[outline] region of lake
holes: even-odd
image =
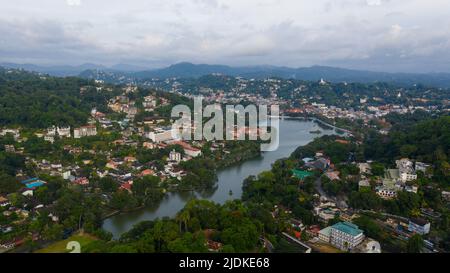
[[[153,207],[149,207],[131,212],[116,215],[105,220],[102,227],[113,234],[114,238],[118,238],[120,235],[129,230],[136,224],[142,221],[151,220],[167,216],[172,217],[184,207],[185,203],[194,197],[211,200],[218,203],[222,203],[232,199],[239,199],[242,194],[242,188],[243,180],[251,175],[256,175],[266,170],[270,170],[272,163],[281,158],[288,157],[296,148],[307,144],[317,137],[324,135],[338,134],[335,128],[324,128],[317,121],[302,119],[284,118],[280,120],[280,136],[279,146],[276,151],[268,152],[264,152],[261,157],[244,162],[218,171],[218,178],[217,187],[209,192],[201,193],[186,192],[180,193],[169,193],[161,203]],[[322,133],[309,133],[320,129]]]

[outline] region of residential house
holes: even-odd
[[[84,177],[81,177],[76,179],[72,182],[79,185],[89,185],[89,181],[88,178]]]
[[[425,174],[427,171],[431,166],[432,165],[421,162],[416,162],[415,164],[415,168],[416,172],[419,171],[423,172]]]
[[[331,163],[329,159],[324,158],[320,158],[314,161],[311,161],[306,163],[305,166],[309,168],[316,169],[323,171],[327,170]]]
[[[339,171],[327,171],[325,174],[325,176],[331,180],[331,181],[336,180],[340,180],[339,173],[340,175]]]
[[[396,164],[399,171],[399,175],[402,182],[406,182],[415,180],[417,179],[417,175],[413,167],[413,162],[406,158],[402,158],[402,159],[396,161]]]
[[[353,253],[381,253],[381,246],[379,242],[375,240],[368,238],[366,238],[362,243],[350,251]]]
[[[152,170],[150,169],[147,169],[143,170],[140,174],[140,176],[146,176],[153,175],[156,173]]]
[[[430,231],[430,222],[424,219],[420,218],[411,218],[409,221],[408,227],[408,231],[422,235],[428,234]]]
[[[319,240],[324,241],[322,242],[330,243],[331,231],[331,226],[329,226],[319,231],[318,236]]]
[[[359,169],[361,174],[370,174],[371,172],[371,167],[369,163],[358,163],[357,165]]]
[[[178,163],[179,162],[181,161],[181,153],[177,152],[174,150],[172,150],[169,154],[169,159],[170,161],[174,161]]]
[[[10,203],[8,199],[6,197],[0,196],[0,207],[5,207],[9,205],[10,205]]]

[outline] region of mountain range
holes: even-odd
[[[287,79],[293,79],[315,81],[322,79],[332,82],[361,82],[365,83],[378,82],[386,82],[404,86],[410,86],[416,84],[421,84],[445,88],[450,88],[450,73],[396,73],[378,72],[358,70],[324,66],[316,66],[296,68],[273,66],[255,66],[235,67],[223,65],[195,64],[184,62],[163,68],[150,70],[143,67],[125,64],[120,64],[109,67],[89,63],[77,66],[41,66],[29,64],[0,63],[3,67],[29,70],[49,74],[55,76],[78,76],[88,78],[98,78],[100,74],[107,74],[109,78],[119,77],[139,80],[155,78],[163,79],[166,78],[195,78],[210,74],[216,73],[231,76],[239,76],[247,78],[260,78],[277,77]]]

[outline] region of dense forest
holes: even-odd
[[[17,70],[6,70],[0,68],[0,126],[22,126],[32,128],[45,128],[53,125],[68,126],[66,125],[75,126],[85,124],[89,115],[91,110],[94,106],[102,110],[106,110],[107,101],[113,92],[100,92],[93,81],[86,80],[78,78],[58,78]]]

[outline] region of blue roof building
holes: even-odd
[[[331,225],[330,243],[336,247],[342,250],[347,251],[359,245],[364,239],[364,235],[363,230],[359,229],[357,225],[347,222],[339,222],[332,226]]]

